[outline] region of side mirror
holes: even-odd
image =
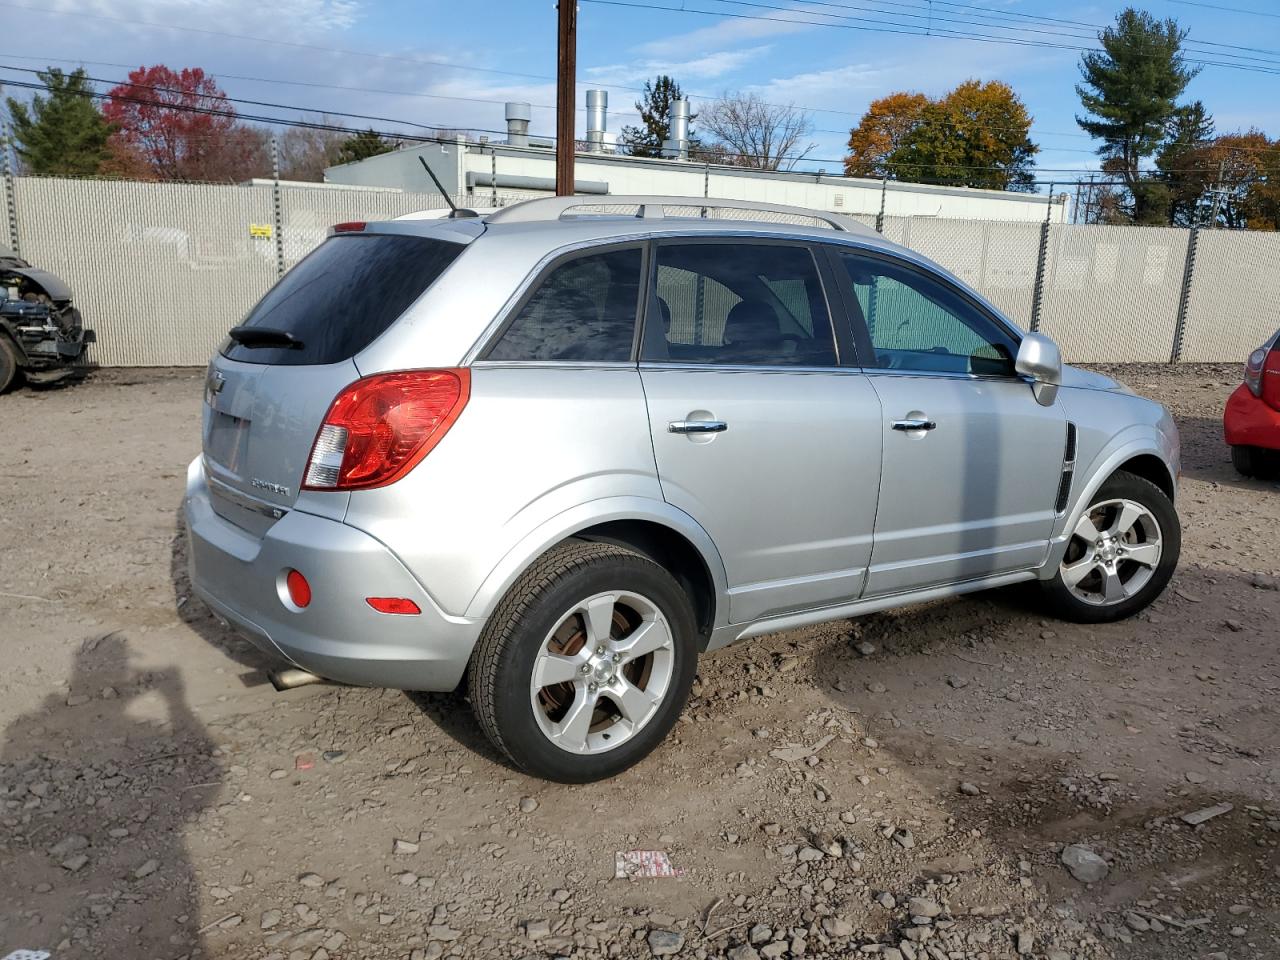
[[[1022,339],[1015,362],[1015,369],[1018,374],[1031,379],[1034,396],[1041,405],[1050,406],[1054,403],[1062,378],[1062,362],[1059,348],[1052,339],[1037,333],[1028,333]]]

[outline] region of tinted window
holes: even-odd
[[[882,368],[938,372],[1012,375],[1017,343],[1000,326],[969,303],[958,291],[911,268],[882,259],[843,252],[839,255],[852,281],[858,307],[870,335],[877,366]]]
[[[649,315],[660,319],[661,335],[654,329],[646,336],[644,360],[718,364],[828,366],[836,363],[831,324],[814,259],[807,249],[797,246],[736,242],[657,245],[656,288]]]
[[[508,327],[487,354],[487,360],[526,360],[627,361],[631,358],[638,307],[641,273],[641,249],[627,248],[579,257],[556,266],[545,276]]]
[[[286,365],[329,364],[350,359],[383,333],[444,271],[465,248],[460,244],[404,234],[346,234],[331,237],[287,273],[252,309],[242,325],[287,331],[302,343],[301,347],[246,347],[229,340],[221,348],[226,357],[247,362]]]

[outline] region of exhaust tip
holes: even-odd
[[[268,678],[277,691],[284,691],[312,684],[327,683],[325,679],[302,669],[287,667],[268,672]]]

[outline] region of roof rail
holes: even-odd
[[[744,200],[701,197],[654,195],[607,195],[603,196],[561,196],[532,199],[504,207],[484,218],[491,223],[547,222],[561,219],[577,208],[636,207],[634,218],[646,220],[666,219],[664,207],[699,208],[704,219],[711,210],[727,209],[787,215],[819,221],[838,231],[860,233],[875,233],[871,228],[848,216],[796,206]],[[613,216],[628,216],[616,212]]]

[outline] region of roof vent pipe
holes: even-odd
[[[524,147],[529,146],[529,125],[531,117],[531,104],[523,102],[506,102],[505,107],[505,112],[507,127],[507,142],[509,146]]]
[[[664,157],[682,160],[687,160],[689,151],[689,129],[690,103],[686,98],[671,102],[668,120],[669,124],[668,138],[663,144],[662,153]]]
[[[603,90],[587,90],[586,95],[587,125],[587,151],[591,153],[605,153],[605,144],[604,140],[607,127],[607,105],[608,101],[607,92]]]

